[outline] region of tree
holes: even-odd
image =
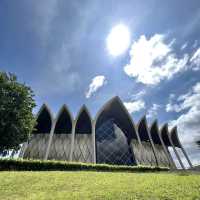
[[[18,82],[16,76],[10,73],[0,72],[0,155],[6,156],[11,149],[16,151],[20,149],[20,144],[26,141],[29,137],[33,129],[35,124],[35,120],[31,110],[35,107],[35,102],[33,98],[34,96],[33,92],[30,87],[29,87],[24,84]]]

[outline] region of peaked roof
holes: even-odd
[[[115,96],[106,103],[101,108],[98,112],[95,117],[96,125],[97,127],[108,119],[112,118],[114,119],[116,124],[121,128],[128,138],[134,138],[136,139],[137,137],[134,123],[128,111],[121,100],[118,96]]]

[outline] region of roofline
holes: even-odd
[[[73,116],[68,107],[66,104],[63,104],[57,114],[55,120],[57,122],[60,116],[64,110],[66,110],[70,117],[72,123],[74,119]]]
[[[90,120],[92,124],[92,117],[89,111],[89,110],[85,104],[84,103],[78,112],[75,119],[75,122],[77,122],[81,113],[85,110],[87,113],[90,119]]]
[[[52,124],[54,120],[54,117],[49,107],[46,103],[43,103],[38,112],[36,115],[36,121],[44,109],[46,109],[50,116],[51,122]]]
[[[103,111],[104,111],[107,106],[112,104],[113,102],[117,101],[120,105],[123,110],[127,116],[131,123],[131,126],[132,124],[134,130],[132,131],[135,131],[137,139],[140,141],[140,138],[136,128],[136,126],[131,115],[123,103],[119,96],[115,96],[113,97],[106,102],[99,110],[96,114],[94,120],[95,124],[97,122],[99,117]]]
[[[130,114],[127,109],[124,105],[122,101],[119,96],[114,96],[114,97],[108,100],[99,110],[95,116],[94,120],[95,120],[96,123],[98,119],[101,114],[105,109],[106,107],[116,101],[118,101],[118,102],[121,106],[127,115],[131,122],[134,128],[136,128],[135,124]]]

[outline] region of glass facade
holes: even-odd
[[[119,127],[114,123],[114,119],[110,118],[112,119],[109,119],[100,126],[96,131],[96,157],[97,163],[117,164],[118,165],[134,165],[135,163],[132,151],[128,143],[127,139],[125,135]]]

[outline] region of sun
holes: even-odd
[[[114,56],[117,56],[125,52],[128,48],[130,44],[130,34],[129,30],[127,26],[123,24],[119,24],[115,26],[114,26],[111,30],[106,40],[107,48],[110,54]]]

